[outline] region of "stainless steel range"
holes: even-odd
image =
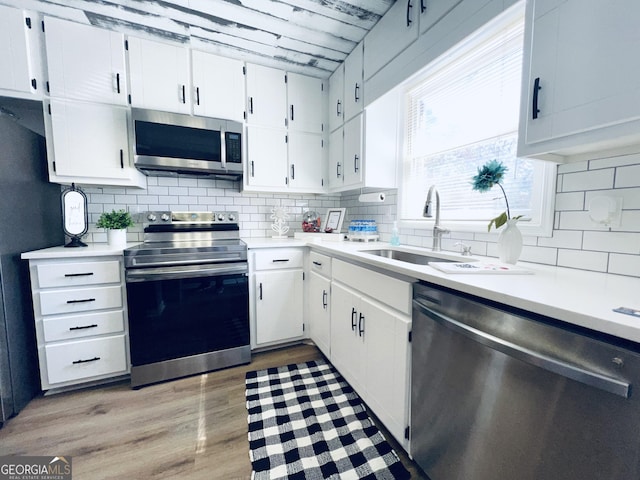
[[[124,250],[129,322],[131,362],[131,386],[135,387],[250,362],[251,358],[249,324],[247,246],[239,237],[238,212],[163,212],[147,212],[143,244]]]

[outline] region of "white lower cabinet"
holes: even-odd
[[[304,252],[302,248],[276,248],[272,249],[258,249],[252,252],[250,266],[252,278],[250,293],[252,309],[252,328],[251,343],[253,348],[271,346],[290,341],[302,339],[304,332],[303,305],[303,262]]]
[[[331,331],[330,335],[331,361],[390,432],[403,446],[407,446],[406,430],[408,426],[409,416],[410,342],[411,319],[410,314],[411,283],[400,280],[334,259],[332,264],[333,280],[331,286]]]
[[[331,357],[331,263],[332,259],[325,255],[319,254],[315,252],[310,252],[309,259],[309,277],[306,302],[306,307],[307,319],[309,326],[308,336],[327,357]]]
[[[98,383],[129,373],[130,367],[128,348],[128,331],[122,256],[38,259],[29,261],[42,390],[46,390],[88,383]]]

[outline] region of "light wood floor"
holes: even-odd
[[[36,398],[16,417],[8,421],[0,431],[0,455],[68,455],[72,457],[73,480],[178,478],[183,479],[249,479],[251,472],[248,450],[244,378],[247,371],[303,362],[323,357],[314,346],[301,345],[253,355],[251,364],[172,381],[133,390],[124,383]],[[386,431],[383,432],[412,474],[412,478],[425,478]]]

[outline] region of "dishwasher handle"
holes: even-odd
[[[464,335],[474,341],[512,357],[548,371],[582,383],[625,398],[630,396],[631,386],[628,382],[585,369],[579,366],[571,364],[494,336],[465,324],[433,310],[417,297],[413,301],[414,307],[427,316],[441,325],[457,333]]]

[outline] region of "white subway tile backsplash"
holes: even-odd
[[[602,232],[584,231],[584,239],[583,248],[587,250],[633,254],[640,254],[640,234],[636,233],[612,232]]]
[[[587,211],[567,211],[563,212],[560,212],[560,220],[558,228],[562,230],[608,230],[608,227],[593,221],[590,217]]]
[[[596,271],[603,272],[607,272],[608,255],[610,254],[603,252],[597,252],[582,250],[559,249],[557,265],[571,268]]]
[[[575,162],[573,163],[558,164],[557,170],[558,174],[570,173],[574,172],[585,171],[588,169],[588,162]]]
[[[557,260],[557,254],[558,250],[554,248],[524,245],[520,259],[524,261],[551,265],[555,265]]]
[[[615,185],[616,188],[637,187],[640,183],[640,164],[636,165],[622,167],[618,167],[616,170]]]
[[[640,210],[623,210],[621,216],[621,221],[619,227],[614,227],[611,229],[618,231],[636,232],[640,232]]]
[[[582,231],[564,230],[554,230],[551,237],[537,237],[537,245],[541,247],[567,248],[574,249],[582,249],[582,241],[583,233]]]
[[[560,193],[556,194],[555,201],[555,207],[556,211],[580,210],[584,210],[585,192],[571,192],[569,193]]]
[[[613,187],[614,175],[614,169],[605,169],[601,170],[597,170],[573,173],[569,173],[563,174],[563,179],[562,192],[608,189]]]
[[[612,253],[610,255],[608,271],[615,274],[626,275],[637,277],[640,277],[640,255],[627,255]]]
[[[634,154],[621,155],[599,159],[589,161],[589,169],[596,169],[616,167],[628,165],[640,164],[640,153],[632,153]]]

